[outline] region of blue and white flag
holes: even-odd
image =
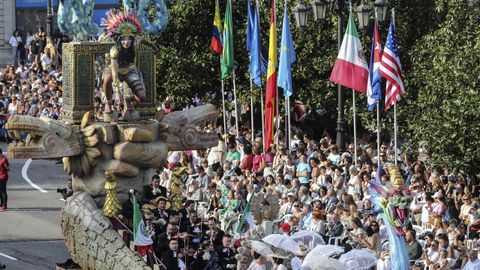
[[[287,97],[291,96],[293,91],[292,87],[291,64],[296,61],[296,59],[293,42],[290,30],[287,5],[285,1],[284,17],[281,42],[280,57],[278,76],[277,81],[277,86],[284,88],[284,96]]]

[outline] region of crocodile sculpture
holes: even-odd
[[[203,125],[216,121],[218,114],[214,106],[210,104],[183,111],[173,112],[158,120],[144,120],[132,123],[90,123],[89,112],[85,115],[80,126],[74,126],[52,119],[18,115],[11,116],[6,125],[9,136],[15,140],[8,147],[8,156],[13,158],[52,159],[63,158],[64,170],[72,176],[74,195],[68,199],[62,211],[62,230],[67,248],[73,260],[84,269],[150,269],[142,260],[126,247],[121,237],[113,230],[110,221],[102,215],[102,208],[105,198],[105,171],[112,171],[116,177],[118,197],[121,203],[127,201],[130,188],[143,191],[143,186],[150,184],[151,176],[156,173],[156,169],[165,166],[168,151],[175,151],[199,149],[205,149],[215,146],[218,142],[216,134],[203,132]]]

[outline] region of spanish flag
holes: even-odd
[[[277,90],[277,48],[276,25],[275,4],[275,0],[272,0],[270,26],[269,35],[270,33],[269,42],[268,65],[266,91],[265,118],[265,124],[264,149],[268,149],[272,141],[273,136],[274,132],[274,122],[277,98],[276,94]]]
[[[222,42],[220,33],[222,33],[222,23],[220,15],[219,2],[220,1],[216,0],[215,5],[215,12],[213,26],[211,44],[211,49],[215,52],[221,55],[223,50],[222,46]]]

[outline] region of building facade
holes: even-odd
[[[21,33],[23,41],[25,41],[27,31],[37,32],[41,26],[46,31],[47,0],[0,0],[0,67],[3,67],[7,64],[11,63],[12,59],[11,54],[11,47],[9,44],[9,40],[14,30],[19,30]],[[119,0],[95,0],[95,9],[93,15],[94,22],[100,25],[101,18],[106,18],[105,12],[111,8],[119,7]],[[52,0],[54,13],[53,24],[53,34],[58,33],[56,12],[58,8],[58,0]]]
[[[15,0],[2,0],[0,3],[0,67],[12,61],[12,56],[11,47],[9,44],[9,40],[14,31],[16,26],[15,13]]]

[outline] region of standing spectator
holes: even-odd
[[[27,35],[25,44],[26,54],[28,55],[30,52],[30,45],[31,45],[33,40],[34,40],[33,32],[31,31],[27,31]]]
[[[16,114],[17,111],[18,101],[16,96],[13,96],[12,98],[12,102],[9,103],[8,107],[7,112],[9,116]]]
[[[180,270],[179,265],[178,250],[178,242],[177,238],[170,238],[169,241],[168,246],[168,250],[162,253],[161,256],[161,261],[165,267],[169,270]]]
[[[42,70],[46,71],[50,70],[51,66],[53,62],[52,54],[51,53],[50,48],[46,47],[48,48],[45,48],[43,53],[41,55],[40,60],[42,68]]]
[[[222,240],[222,247],[218,250],[219,258],[219,262],[223,270],[224,269],[236,269],[236,260],[234,255],[235,255],[234,251],[232,247],[232,239],[230,235],[224,235],[223,239]]]
[[[307,161],[307,155],[302,153],[300,159],[300,161],[296,168],[296,176],[297,176],[299,180],[301,185],[306,187],[309,188],[310,182],[311,167],[310,166]]]
[[[18,30],[15,30],[9,41],[9,43],[12,47],[12,55],[13,65],[16,65],[19,59],[20,55],[20,51],[23,47],[22,39]]]
[[[9,87],[17,83],[19,79],[19,78],[15,70],[15,68],[13,65],[9,65],[6,70],[4,77],[4,82],[7,87]],[[11,94],[13,94],[12,92]]]
[[[8,160],[3,154],[3,152],[1,148],[0,151],[0,196],[1,202],[0,207],[0,211],[4,211],[7,210],[7,203],[8,197],[6,189],[6,186],[8,179],[9,164]]]

